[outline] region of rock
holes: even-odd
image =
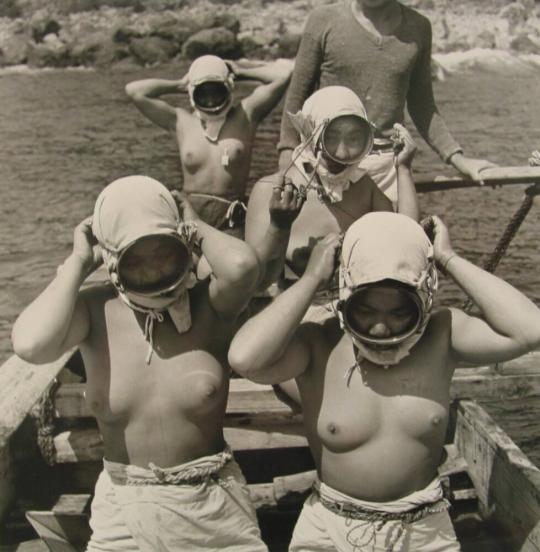
[[[33,39],[36,43],[42,42],[45,36],[51,34],[59,35],[61,27],[56,18],[46,11],[40,10],[33,15],[30,21],[30,26]]]
[[[517,52],[525,54],[540,54],[540,42],[532,39],[531,36],[526,33],[522,33],[517,36],[511,40],[510,45],[511,49]]]
[[[103,56],[103,50],[114,50],[116,46],[113,42],[109,34],[103,31],[94,31],[93,33],[85,34],[80,37],[67,44],[70,54],[71,65],[80,66],[80,65],[87,66],[97,64],[98,59]],[[108,64],[109,65],[114,59],[114,55]]]
[[[54,34],[49,34],[44,37],[43,42],[37,44],[33,42],[28,42],[28,51],[27,62],[30,67],[40,68],[49,66],[56,67],[66,67],[70,65],[70,57],[68,47]]]
[[[278,41],[278,53],[279,57],[290,58],[295,58],[302,36],[301,34],[291,33],[286,32],[281,35]]]
[[[19,6],[16,0],[3,0],[0,3],[0,17],[16,18],[21,17],[22,11]]]
[[[213,54],[222,57],[235,59],[241,56],[241,49],[235,35],[229,30],[221,27],[206,29],[198,32],[187,40],[182,47],[182,52],[183,56],[189,59],[194,59],[202,55],[209,54]]]
[[[254,34],[248,31],[249,32],[240,33],[237,38],[239,42],[240,48],[244,56],[248,58],[261,59],[266,59],[268,55],[268,45],[266,40],[259,34]]]
[[[508,21],[508,29],[510,33],[514,33],[516,29],[525,24],[529,16],[529,12],[525,6],[520,2],[514,2],[509,4],[500,10],[498,14],[498,18],[504,19]]]
[[[127,44],[134,38],[139,38],[143,35],[137,30],[129,26],[120,25],[113,32],[113,41],[117,43]]]
[[[135,38],[130,41],[129,50],[137,61],[143,65],[148,65],[167,61],[176,55],[180,49],[174,42],[155,36],[148,36],[140,38]]]
[[[495,34],[491,31],[486,29],[482,31],[477,35],[473,37],[470,41],[473,47],[482,48],[494,49],[497,43]]]
[[[4,41],[4,42],[0,48],[0,66],[16,65],[25,63],[27,58],[28,40],[27,34],[19,33],[10,36],[9,40]]]

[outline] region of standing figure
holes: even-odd
[[[315,246],[303,276],[238,331],[231,345],[228,358],[233,369],[254,382],[275,384],[295,378],[299,390],[305,430],[319,476],[312,494],[305,503],[291,541],[290,552],[354,551],[447,552],[459,550],[438,475],[448,423],[451,379],[458,363],[479,364],[501,362],[521,355],[540,346],[540,310],[514,287],[468,262],[453,250],[445,225],[435,216],[433,245],[419,224],[408,217],[393,213],[369,213],[350,226],[341,245],[337,235],[330,235]],[[479,318],[456,308],[432,308],[437,286],[436,262],[470,297],[482,312]],[[334,317],[321,324],[301,322],[315,294],[332,275],[339,257],[340,290]]]
[[[87,375],[86,401],[97,421],[104,443],[104,468],[96,484],[90,523],[93,533],[88,548],[89,552],[139,550],[262,552],[268,550],[261,539],[246,483],[223,437],[223,422],[229,388],[228,347],[234,332],[237,315],[244,309],[257,282],[258,260],[245,243],[193,218],[193,212],[184,200],[179,211],[171,193],[160,182],[144,176],[131,176],[114,181],[103,190],[96,202],[93,216],[75,228],[73,250],[47,288],[22,312],[14,326],[12,337],[15,354],[33,363],[50,362],[76,345],[80,347]],[[86,277],[104,260],[111,282],[79,289]],[[205,281],[198,281],[194,275],[195,251],[201,249],[213,272]]]
[[[258,125],[280,100],[289,81],[293,64],[285,59],[261,67],[245,68],[215,56],[207,55],[196,59],[185,76],[178,80],[148,79],[131,82],[126,87],[126,92],[139,110],[154,123],[174,134],[178,145],[184,180],[183,188],[202,220],[215,227],[242,237],[245,212],[245,196],[256,130]],[[235,80],[250,79],[262,82],[250,95],[238,102],[234,101]],[[187,90],[193,111],[174,106],[163,100],[160,96],[182,92]]]
[[[375,144],[372,152],[361,164],[392,201],[396,202],[396,179],[392,159],[392,146],[387,137],[395,123],[403,124],[405,105],[420,134],[445,162],[451,164],[462,173],[476,179],[480,178],[481,169],[493,165],[489,162],[465,157],[462,149],[450,133],[436,105],[433,93],[431,71],[432,30],[428,19],[397,0],[342,0],[333,4],[315,8],[308,18],[296,60],[295,68],[286,100],[279,144],[281,170],[287,166],[298,141],[293,125],[285,114],[298,112],[307,97],[316,89],[334,85],[346,86],[355,92],[365,105],[369,118],[376,126]]]

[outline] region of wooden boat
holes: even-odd
[[[80,354],[75,349],[49,365],[34,366],[13,355],[0,370],[0,552],[50,550],[57,552],[84,550],[89,535],[88,516],[92,490],[101,466],[103,451],[101,437],[84,401],[84,368]],[[484,399],[540,396],[540,352],[534,352],[513,361],[491,366],[457,368],[452,384],[452,408],[445,454],[439,469],[441,477],[451,487],[452,515],[464,552],[540,552],[540,471],[477,402]],[[248,481],[252,498],[256,505],[263,535],[272,552],[285,551],[302,502],[309,492],[315,475],[313,463],[302,428],[301,415],[277,398],[272,388],[233,378],[227,410],[225,434]],[[486,172],[485,185],[534,184],[534,193],[540,190],[540,168],[498,168]],[[444,179],[419,184],[419,192],[479,185],[465,180]]]

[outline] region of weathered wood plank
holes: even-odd
[[[506,528],[513,542],[510,552],[540,552],[540,470],[529,460],[509,437],[477,403],[463,400],[458,406],[458,417],[456,427],[456,444],[468,465],[468,472],[474,483],[483,512]]]
[[[55,362],[38,366],[26,362],[14,355],[5,362],[0,369],[0,433],[0,520],[4,516],[14,497],[14,482],[16,475],[17,463],[11,458],[10,441],[22,424],[29,412],[47,389],[73,353],[68,352]]]
[[[532,353],[520,359],[493,367],[463,368],[457,370],[452,382],[451,395],[452,399],[463,398],[485,399],[494,397],[513,398],[540,395],[540,353]],[[227,415],[292,415],[292,409],[277,398],[271,386],[257,384],[241,379],[232,379],[227,409]],[[91,415],[84,399],[84,384],[70,383],[61,385],[56,394],[55,401],[56,416],[60,418],[73,418],[90,417]]]
[[[285,423],[272,422],[247,428],[241,427],[225,427],[224,432],[225,439],[235,451],[261,449],[297,447],[307,446],[307,441],[303,433],[302,423],[293,421]],[[96,428],[85,428],[66,431],[60,433],[54,437],[57,463],[82,462],[101,460],[104,453],[103,444],[101,436]]]
[[[446,176],[438,176],[420,177],[415,184],[418,193],[423,193],[435,191],[463,188],[479,187],[484,185],[497,186],[524,184],[532,184],[540,181],[540,168],[536,167],[522,166],[515,167],[495,167],[482,171],[482,183],[466,179],[461,176],[452,177]]]

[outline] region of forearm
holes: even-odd
[[[36,363],[49,361],[61,355],[64,351],[62,346],[65,340],[71,324],[75,307],[78,297],[79,289],[87,274],[79,257],[71,255],[59,269],[56,277],[49,285],[20,315],[16,321],[12,333],[12,339],[14,351],[21,356]]]
[[[487,324],[496,332],[501,335],[506,336],[526,345],[537,339],[540,322],[540,310],[524,295],[508,283],[474,265],[458,255],[454,253],[449,255],[442,262],[447,272],[480,309]]]
[[[271,63],[258,67],[241,67],[236,72],[236,77],[240,80],[255,80],[265,84],[268,84],[275,81],[287,81],[290,76],[291,70],[285,70],[275,63]]]
[[[253,255],[251,247],[245,242],[217,229],[199,219],[196,221],[197,227],[197,233],[200,243],[201,250],[212,270],[213,275],[219,280],[236,280],[239,274],[243,273],[246,259],[251,260]]]
[[[156,79],[143,79],[145,80],[134,81],[127,84],[125,89],[127,94],[131,97],[139,95],[151,98],[156,98],[162,95],[178,93],[180,89],[180,81],[176,80]]]
[[[418,221],[420,217],[420,213],[419,204],[411,168],[404,165],[397,165],[397,179],[398,193],[397,212],[411,217],[413,220]]]
[[[248,320],[237,333],[231,345],[229,357],[232,361],[233,368],[242,375],[248,374],[252,377],[259,371],[263,371],[274,364],[280,359],[296,332],[306,312],[310,305],[319,283],[315,278],[305,274],[300,280],[280,295],[267,307],[258,314]]]
[[[284,229],[279,228],[270,223],[266,232],[260,241],[250,244],[253,248],[260,262],[261,270],[258,286],[259,289],[265,289],[278,279],[283,269],[290,235],[290,228]]]

